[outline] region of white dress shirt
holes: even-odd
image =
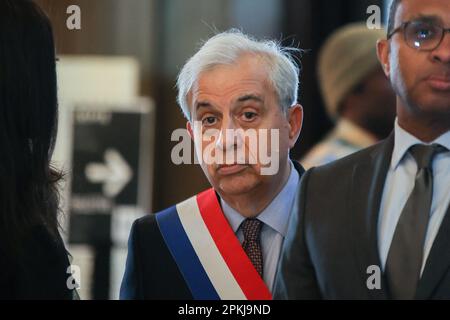
[[[272,201],[256,218],[263,222],[263,226],[261,230],[261,246],[263,257],[263,279],[270,291],[272,290],[279,257],[282,245],[287,231],[289,218],[291,213],[299,181],[299,174],[291,162],[290,176],[284,187]],[[243,232],[239,227],[246,218],[231,207],[221,198],[221,204],[224,214],[242,245],[244,238]]]
[[[410,147],[417,144],[438,144],[450,150],[450,130],[430,143],[426,143],[421,141],[400,127],[396,119],[395,126],[395,139],[393,152],[383,192],[378,223],[378,247],[383,270],[384,270],[389,250],[398,221],[404,207],[414,187],[417,170],[417,165],[414,159],[408,151]],[[431,209],[429,222],[425,239],[423,260],[421,273],[423,272],[425,264],[435,238],[450,203],[450,151],[437,154],[434,158],[432,163],[433,179],[433,192]]]

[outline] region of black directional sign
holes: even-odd
[[[140,169],[142,135],[144,122],[142,112],[116,111],[103,108],[96,109],[79,107],[74,110],[72,170],[70,209],[70,242],[75,243],[94,243],[110,241],[110,216],[114,208],[121,205],[134,206],[138,205]]]
[[[150,123],[149,104],[144,102],[134,106],[113,107],[109,106],[78,106],[73,113],[73,138],[70,207],[69,242],[73,244],[85,244],[92,248],[94,255],[94,263],[91,292],[94,299],[105,299],[109,298],[111,262],[111,248],[117,246],[122,247],[126,246],[127,233],[131,227],[135,212],[143,212],[145,208],[142,193],[149,195],[150,173],[150,155],[149,148],[151,141],[148,127]]]

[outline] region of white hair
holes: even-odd
[[[268,40],[260,41],[256,40],[236,29],[231,30],[215,35],[205,42],[197,53],[189,59],[180,72],[177,80],[178,96],[177,100],[185,117],[189,120],[191,120],[188,102],[188,95],[200,75],[204,71],[209,70],[218,65],[230,65],[235,63],[243,54],[247,53],[261,55],[267,58],[268,76],[277,94],[281,108],[285,112],[292,106],[297,104],[300,68],[290,53],[290,51],[301,51],[297,48],[283,47],[277,42]]]

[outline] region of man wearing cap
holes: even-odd
[[[318,71],[319,84],[329,117],[336,122],[335,127],[324,140],[312,148],[301,161],[302,165],[306,168],[325,164],[336,160],[362,149],[370,146],[387,137],[393,128],[395,116],[395,96],[390,84],[379,64],[376,53],[376,41],[383,36],[383,30],[375,29],[368,29],[365,23],[353,23],[336,30],[326,41],[319,54]]]
[[[387,37],[377,42],[377,52],[385,73],[389,77],[397,97],[397,116],[393,133],[380,143],[329,164],[311,169],[302,178],[297,215],[293,213],[281,260],[275,292],[277,298],[302,299],[450,299],[450,65],[450,0],[394,0],[391,6]]]

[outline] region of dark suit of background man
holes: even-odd
[[[450,51],[450,0],[393,0],[387,38],[377,43],[378,55],[386,74],[390,79],[397,96],[397,118],[394,131],[389,138],[377,145],[325,166],[311,169],[303,177],[299,201],[299,213],[293,216],[280,263],[275,292],[275,298],[304,299],[450,299],[450,293]]]

